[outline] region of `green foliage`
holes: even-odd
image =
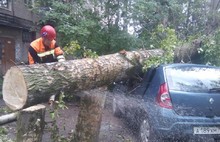
[[[145,63],[144,69],[146,69],[151,66],[156,66],[160,64],[165,64],[173,62],[174,50],[180,41],[178,39],[175,33],[175,30],[167,27],[166,28],[162,25],[159,25],[156,30],[156,31],[152,33],[152,35],[151,39],[153,44],[149,47],[154,48],[159,48],[163,50],[164,51],[164,55],[161,57],[155,57],[148,59]]]
[[[204,63],[213,65],[220,66],[220,40],[219,42],[220,36],[220,30],[218,30],[211,36],[204,36],[203,45],[201,52],[202,51],[203,51],[204,57]]]
[[[80,54],[79,56],[80,53],[79,54],[80,50],[81,48],[77,41],[72,41],[69,43],[65,46],[64,46],[63,50],[64,50],[66,56],[80,57]]]
[[[98,57],[97,53],[91,50],[91,49],[81,48],[81,47],[78,43],[77,41],[71,41],[70,44],[68,44],[63,48],[67,56],[72,56],[74,58],[85,58],[87,57],[92,58],[96,58]]]
[[[59,115],[58,110],[61,109],[68,109],[67,105],[66,107],[64,100],[63,102],[63,99],[65,96],[63,92],[61,92],[59,96],[59,99],[53,103],[53,108],[51,112],[50,113],[51,118],[54,120],[58,117],[59,117]]]
[[[88,49],[84,48],[84,50],[83,57],[88,58],[88,57],[91,58],[97,58],[98,56],[96,52],[94,52],[90,49]]]
[[[64,92],[61,92],[59,96],[58,102],[56,103],[57,105],[57,109],[68,109],[67,105],[66,107],[64,100],[63,102],[64,96],[65,98]]]
[[[219,13],[218,8],[219,10],[219,4],[216,8],[217,2],[213,1],[202,0],[198,1],[180,0],[138,0],[133,4],[133,8],[132,17],[133,19],[138,25],[140,27],[137,32],[140,38],[142,38],[146,41],[145,44],[150,43],[151,45],[150,37],[152,32],[156,29],[159,24],[162,24],[171,28],[175,29],[177,37],[181,40],[188,40],[188,36],[194,36],[195,34],[199,34],[203,35],[215,31],[218,26],[217,22],[218,23],[220,19]]]
[[[40,20],[39,24],[51,24],[57,29],[59,45],[69,47],[72,49],[65,49],[67,53],[75,54],[74,56],[80,57],[87,56],[95,57],[95,54],[100,55],[114,53],[123,49],[128,50],[134,50],[138,48],[160,48],[165,49],[167,53],[172,52],[173,46],[177,46],[176,39],[177,36],[179,40],[190,41],[190,37],[194,37],[198,35],[209,35],[211,32],[210,38],[206,42],[203,51],[207,45],[207,50],[205,54],[205,60],[214,64],[217,64],[217,59],[210,59],[213,51],[217,49],[218,45],[210,45],[208,42],[214,40],[214,36],[213,32],[219,27],[220,16],[218,11],[219,7],[215,1],[199,0],[201,1],[177,0],[144,0],[130,1],[132,0],[121,1],[117,0],[113,1],[89,1],[84,1],[80,0],[67,2],[60,0],[37,0],[33,11],[37,12]],[[78,50],[71,48],[72,41],[77,41],[81,48]],[[171,56],[164,59],[157,63],[169,63],[172,55],[168,55]],[[159,31],[163,29],[157,29],[162,25],[169,28],[171,30]],[[131,34],[127,31],[132,27],[134,30],[134,34]],[[217,51],[212,55],[217,55],[218,51]]]
[[[205,34],[207,32],[206,29],[208,23],[207,23],[209,12],[208,14],[208,9],[204,8],[207,3],[207,0],[201,0],[199,1],[190,1],[184,4],[187,5],[188,10],[187,8],[184,13],[183,12],[184,16],[182,19],[182,23],[184,23],[183,28],[182,34],[184,34],[184,39],[186,39],[190,36],[194,36],[196,34]],[[185,19],[185,23],[184,21]]]
[[[168,19],[169,12],[170,6],[170,2],[164,3],[162,1],[148,0],[137,0],[133,5],[133,9],[132,16],[133,20],[138,21],[136,22],[140,25],[136,25],[142,28],[139,28],[138,33],[139,37],[141,38],[146,42],[144,43],[146,47],[151,43],[150,39],[151,35],[152,32],[156,29],[158,25],[162,23],[162,21]]]
[[[64,100],[63,102],[63,99],[65,96],[63,92],[61,92],[57,101],[56,101],[52,104],[53,106],[54,107],[50,109],[50,116],[52,120],[52,126],[50,127],[51,137],[50,135],[52,142],[68,142],[69,140],[69,139],[64,137],[59,134],[59,127],[58,127],[56,119],[60,118],[59,117],[59,110],[62,109],[68,109],[67,105],[66,107]],[[65,129],[65,126],[62,127]]]
[[[65,3],[61,1],[57,0],[50,0],[47,2],[40,0],[38,0],[38,4],[35,10],[41,16],[40,25],[46,24],[50,24],[56,27],[58,35],[58,40],[60,45],[64,46],[71,43],[71,41],[78,41],[79,45],[86,48],[85,52],[89,52],[94,51],[99,55],[107,54],[116,52],[122,49],[126,49],[127,50],[132,49],[137,47],[138,42],[135,40],[138,38],[127,33],[127,31],[119,27],[119,22],[115,23],[113,19],[114,19],[115,15],[120,13],[119,9],[127,9],[123,3],[114,1],[105,2],[99,3],[96,1],[91,1],[91,5],[98,6],[104,8],[103,13],[88,7],[83,1],[76,1],[69,3]],[[121,14],[125,15],[125,11]],[[94,9],[98,9],[96,6]],[[42,11],[42,6],[44,7]]]
[[[7,133],[7,129],[4,127],[0,127],[0,134],[6,135]]]
[[[38,0],[39,4],[36,11],[37,13],[42,15],[42,17],[40,21],[39,22],[41,25],[48,24],[55,26],[58,34],[58,39],[61,46],[63,46],[67,44],[71,41],[76,40],[82,43],[82,40],[91,32],[87,29],[91,27],[95,25],[93,21],[95,21],[95,20],[88,17],[86,17],[90,15],[85,13],[87,10],[82,7],[81,4],[76,2],[72,3],[65,3],[61,1],[57,0],[50,0],[50,2],[45,3],[44,1]],[[41,10],[42,4],[45,8]]]
[[[12,113],[13,111],[8,108],[10,107],[1,107],[0,109],[0,113],[5,114]]]
[[[106,29],[102,29],[103,36],[102,37],[103,40],[102,43],[103,44],[100,48],[100,45],[98,46],[99,48],[93,48],[93,50],[98,51],[96,52],[100,55],[114,53],[124,49],[130,51],[128,50],[135,49],[136,49],[141,46],[138,46],[139,43],[138,42],[137,36],[136,38],[134,35],[131,35],[125,31],[121,30],[118,29],[117,26],[113,25]]]
[[[14,141],[8,138],[7,137],[8,131],[6,127],[2,126],[1,128],[0,126],[0,142],[12,142]]]

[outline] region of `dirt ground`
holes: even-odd
[[[101,127],[100,131],[99,140],[101,142],[137,142],[137,140],[136,136],[132,131],[130,128],[126,127],[126,126],[123,120],[119,118],[113,116],[112,109],[112,98],[114,94],[110,92],[108,92],[106,98],[105,106],[103,111]],[[59,135],[64,137],[66,138],[74,132],[75,126],[77,122],[77,118],[79,110],[79,102],[75,101],[70,102],[66,103],[67,108],[69,109],[60,110],[59,113],[59,117],[57,120],[57,124],[59,128]],[[51,130],[48,129],[52,126],[50,126],[51,119],[49,115],[49,106],[47,105],[46,117],[45,120],[47,124],[45,128],[42,142],[52,142],[51,137],[50,139],[51,134]],[[3,125],[8,129],[8,133],[7,137],[13,140],[15,140],[16,132],[16,122],[14,122],[9,124]],[[0,101],[0,106],[1,110],[2,110],[6,107],[3,100],[1,98]],[[0,115],[4,115],[4,111],[1,111]]]

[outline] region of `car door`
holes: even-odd
[[[149,78],[148,82],[148,86],[146,86],[146,90],[144,94],[144,101],[146,102],[145,105],[146,108],[148,113],[154,113],[156,108],[155,109],[156,101],[156,97],[158,93],[159,87],[161,83],[161,82],[163,79],[163,75],[162,73],[163,67],[156,67],[158,68],[154,68],[148,76],[147,78]]]

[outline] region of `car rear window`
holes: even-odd
[[[194,67],[190,66],[192,67],[178,67],[166,68],[165,71],[167,82],[170,90],[180,91],[193,92],[204,92],[208,91],[213,88],[219,88],[220,90],[220,69],[216,68],[200,67]]]

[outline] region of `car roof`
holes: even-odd
[[[220,68],[218,67],[209,65],[201,64],[197,64],[183,63],[173,63],[171,64],[164,64],[159,66],[163,67],[167,67],[165,68],[169,67],[167,68],[172,67],[170,68],[175,67],[201,67],[216,68]]]

